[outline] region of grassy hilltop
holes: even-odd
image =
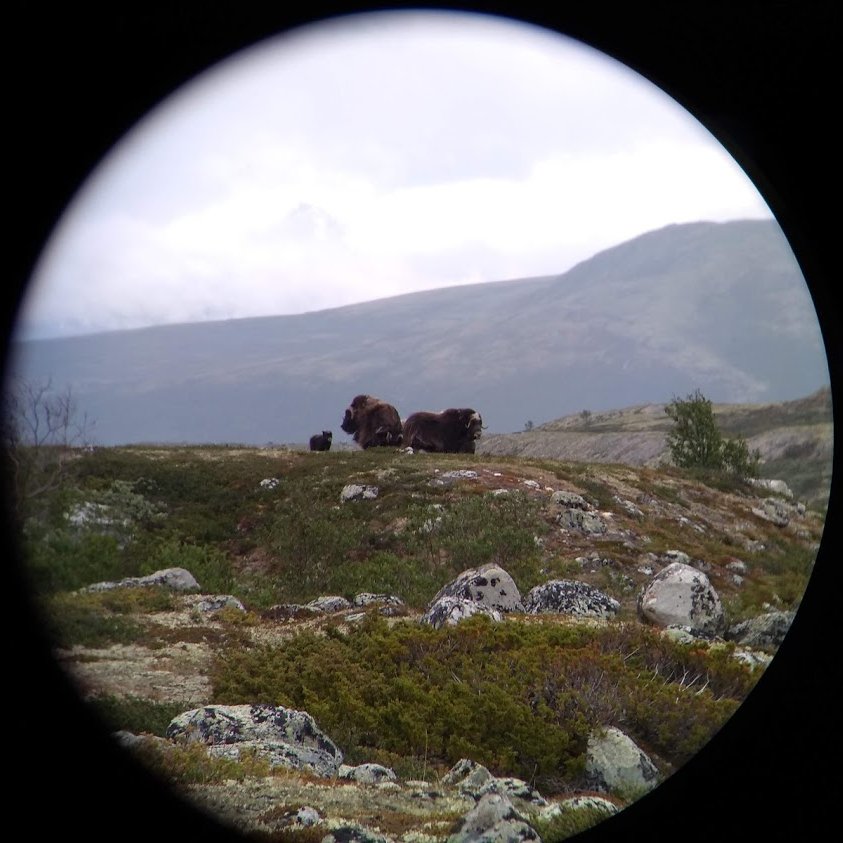
[[[731,716],[763,673],[732,657],[734,644],[710,647],[675,642],[637,620],[637,594],[672,549],[682,551],[706,570],[733,623],[774,608],[796,609],[809,578],[824,523],[821,514],[809,512],[782,528],[752,513],[765,493],[731,480],[690,476],[675,469],[487,455],[410,455],[389,449],[319,453],[243,447],[137,447],[79,451],[67,465],[67,482],[26,526],[24,544],[31,578],[62,664],[112,728],[160,736],[174,715],[203,704],[266,702],[307,710],[342,749],[349,765],[371,761],[391,766],[402,778],[434,780],[462,757],[471,757],[495,773],[528,779],[546,796],[582,792],[585,740],[592,727],[613,723],[635,738],[667,775],[692,757]],[[438,590],[463,570],[494,561],[511,573],[521,593],[553,578],[588,581],[622,604],[616,620],[598,623],[551,615],[515,615],[496,625],[482,616],[439,630],[418,624],[418,617]],[[263,779],[270,772],[258,764],[212,761],[187,748],[146,759],[193,794],[212,784]],[[76,591],[92,583],[148,574],[169,567],[184,567],[196,577],[203,594],[233,594],[247,610],[201,615],[194,597],[154,589],[119,589],[94,593]],[[331,614],[279,613],[279,605],[303,604],[325,594],[352,598],[360,592],[396,594],[405,604],[398,616],[385,618],[375,610]],[[559,529],[549,495],[560,490],[579,493],[600,512],[609,529],[599,536]],[[349,483],[378,487],[377,498],[340,503],[340,492]],[[418,818],[394,814],[389,821],[396,836],[416,826]],[[371,803],[357,806],[360,822],[373,821]],[[292,786],[286,773],[276,786]]]

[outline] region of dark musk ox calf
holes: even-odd
[[[472,408],[450,408],[438,413],[422,411],[411,414],[405,421],[403,427],[403,445],[418,450],[442,453],[474,453],[477,439],[481,436],[482,416]]]
[[[330,450],[332,439],[332,431],[322,431],[322,433],[313,435],[310,439],[309,444],[311,451],[326,451]]]
[[[394,406],[373,396],[362,394],[356,396],[346,410],[341,426],[342,430],[349,434],[353,434],[353,439],[364,449],[377,446],[396,446],[401,444],[402,426],[400,416]]]

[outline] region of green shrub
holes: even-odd
[[[125,561],[115,537],[96,533],[84,533],[80,535],[71,530],[61,529],[34,533],[24,538],[23,551],[28,564],[27,568],[34,590],[39,593],[46,594],[76,589],[98,582],[120,579],[128,575],[125,566]]]
[[[169,782],[183,785],[220,783],[229,780],[241,781],[250,777],[265,777],[271,773],[270,763],[252,753],[243,752],[238,760],[209,755],[204,744],[169,745],[161,746],[148,740],[133,750],[146,766]]]
[[[113,731],[126,730],[135,734],[148,734],[165,737],[167,727],[174,717],[195,707],[187,703],[163,703],[133,696],[120,697],[112,695],[103,695],[90,700],[90,704],[99,718]]]
[[[595,725],[617,724],[672,762],[681,763],[701,746],[733,712],[754,681],[747,668],[725,654],[684,647],[637,626],[594,628],[492,622],[482,615],[440,630],[409,623],[388,624],[374,613],[347,634],[331,629],[326,636],[303,631],[282,646],[221,647],[211,671],[215,699],[225,703],[264,702],[308,710],[349,757],[363,758],[376,752],[427,760],[430,765],[450,766],[462,757],[471,757],[497,774],[532,779],[547,792],[559,792],[582,778],[586,740]]]
[[[169,537],[153,544],[140,568],[141,575],[147,575],[166,568],[179,567],[186,569],[194,576],[203,592],[210,593],[229,593],[234,587],[234,577],[231,563],[227,555],[216,547],[200,544],[195,544],[173,537]]]
[[[543,843],[559,843],[604,821],[607,817],[607,811],[594,807],[584,806],[579,808],[562,812],[549,819],[537,819],[532,824]]]
[[[133,643],[142,633],[142,629],[138,623],[127,617],[104,611],[98,594],[85,595],[57,594],[43,601],[45,625],[51,638],[58,644],[64,647],[78,645],[91,648],[96,648],[118,643]]]

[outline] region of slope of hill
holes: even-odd
[[[823,509],[828,501],[833,463],[833,420],[830,388],[823,388],[804,398],[769,404],[715,404],[713,408],[718,427],[727,438],[743,436],[751,450],[758,450],[761,456],[760,477],[785,480],[796,496],[809,505]],[[665,436],[673,424],[665,413],[665,404],[646,404],[599,413],[581,412],[539,425],[519,433],[483,435],[478,444],[478,453],[603,463],[620,463],[643,466],[656,466],[670,462]]]
[[[683,558],[705,575],[722,602],[729,635],[745,620],[798,609],[814,566],[824,519],[785,501],[774,505],[788,516],[775,522],[764,512],[764,492],[737,485],[725,492],[673,470],[491,456],[410,454],[392,449],[321,454],[264,448],[136,447],[79,451],[67,464],[66,486],[26,524],[27,561],[54,644],[54,657],[77,693],[138,760],[173,784],[183,798],[258,839],[322,840],[330,829],[362,825],[368,838],[337,830],[337,838],[444,842],[475,797],[444,783],[443,775],[464,757],[485,766],[496,778],[522,778],[520,806],[546,839],[558,841],[606,816],[589,812],[567,831],[539,809],[594,792],[584,769],[587,734],[608,724],[624,728],[654,763],[664,784],[711,740],[731,745],[755,717],[785,716],[769,696],[757,698],[776,678],[777,647],[670,634],[638,617],[638,596],[653,577]],[[167,739],[170,720],[189,710],[270,702],[311,714],[352,766],[374,762],[394,770],[395,779],[376,786],[286,767],[270,769],[261,750],[238,752],[236,731],[209,748],[197,734],[186,745]],[[563,579],[596,589],[616,603],[616,616],[601,617],[581,608],[532,614],[517,609],[497,619],[478,617],[433,629],[419,618],[438,590],[462,571],[492,562],[508,572],[521,596],[551,580]],[[190,572],[198,585],[187,592],[122,580],[176,567]],[[114,760],[85,767],[90,792],[98,795],[115,768]],[[378,488],[369,498],[348,501],[342,492],[354,483]],[[318,822],[309,832],[289,823],[305,805]],[[399,598],[388,604],[349,605],[361,593]],[[717,775],[747,776],[745,759]],[[636,799],[605,792],[614,810]],[[78,769],[78,758],[61,752],[60,765]],[[76,744],[81,726],[62,710]],[[572,520],[569,506],[592,521]],[[112,587],[84,589],[107,579]]]
[[[588,409],[593,412],[645,402],[658,403],[699,388],[715,402],[771,402],[797,398],[828,383],[828,371],[817,318],[801,272],[778,225],[770,220],[671,225],[602,252],[561,275],[441,289],[308,314],[169,326],[61,339],[16,343],[16,368],[28,380],[71,386],[81,408],[96,422],[95,438],[102,445],[141,442],[235,442],[251,444],[306,442],[313,432],[337,428],[351,397],[362,392],[378,395],[393,403],[404,417],[415,410],[469,405],[480,410],[492,434],[521,430],[527,418],[537,422]]]

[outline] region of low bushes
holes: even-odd
[[[547,793],[558,792],[582,778],[587,736],[597,725],[618,725],[671,764],[682,764],[705,743],[733,713],[754,682],[748,669],[724,655],[677,644],[639,625],[598,628],[572,627],[549,624],[493,623],[482,615],[440,630],[411,623],[388,624],[374,613],[347,635],[331,629],[326,636],[302,632],[282,647],[263,646],[222,648],[211,671],[215,699],[227,704],[263,702],[307,710],[350,757],[362,760],[374,752],[390,753],[444,767],[469,756],[499,775],[514,775],[534,782]]]

